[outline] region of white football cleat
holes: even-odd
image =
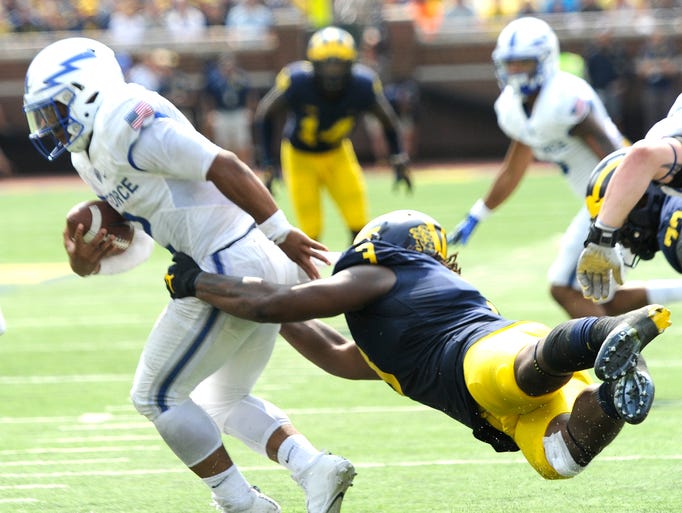
[[[238,506],[229,504],[225,500],[214,496],[213,501],[215,508],[222,513],[281,513],[281,508],[274,500],[261,493],[256,487],[252,487],[252,494],[253,500],[251,504],[247,506],[241,505]]]
[[[355,469],[351,462],[341,457],[330,454],[320,453],[313,461],[309,467],[297,475],[292,477],[306,492],[307,499],[306,504],[308,513],[339,513],[346,490],[350,487],[356,474]]]

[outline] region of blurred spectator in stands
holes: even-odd
[[[156,48],[143,54],[140,60],[130,68],[126,76],[126,81],[137,83],[149,89],[157,92],[170,100],[194,123],[197,118],[196,88],[193,84],[190,76],[186,73],[179,69],[179,56],[177,52],[164,48]]]
[[[202,109],[205,113],[205,127],[208,135],[218,145],[236,153],[239,158],[250,166],[254,165],[253,157],[252,116],[259,98],[258,92],[252,85],[247,72],[238,66],[234,55],[227,53],[220,56],[217,61],[209,64],[206,70],[202,97]]]
[[[537,14],[537,8],[535,2],[532,0],[523,0],[517,13],[517,17],[530,16]]]
[[[200,7],[205,17],[207,27],[216,26],[224,26],[229,6],[231,2],[224,0],[204,0],[200,3]]]
[[[361,48],[363,35],[366,29],[373,27],[380,29],[383,24],[383,19],[382,15],[383,3],[381,0],[334,0],[334,25],[347,31],[352,35],[358,48]]]
[[[467,23],[475,22],[478,16],[476,12],[467,0],[455,0],[445,9],[444,16],[444,22],[448,23],[456,22]]]
[[[79,30],[98,30],[105,29],[108,25],[108,14],[99,0],[76,0],[74,4],[78,21],[77,26]]]
[[[78,14],[69,2],[63,1],[52,1],[48,2],[40,2],[34,5],[41,25],[41,30],[46,31],[69,31],[78,29],[79,21]]]
[[[580,10],[581,4],[580,0],[548,0],[542,9],[542,12],[547,13],[562,13],[577,12]]]
[[[40,30],[40,24],[37,16],[32,9],[30,4],[23,0],[3,0],[5,7],[9,23],[10,23],[12,32],[30,32]]]
[[[641,97],[643,129],[647,131],[654,123],[666,116],[679,92],[677,82],[679,74],[679,70],[676,60],[676,49],[673,41],[658,30],[654,31],[644,43],[638,55],[636,62],[636,72],[642,83],[642,90]]]
[[[599,0],[580,0],[580,12],[601,12],[604,10]]]
[[[585,58],[587,73],[587,79],[603,102],[611,118],[622,131],[623,129],[623,109],[628,80],[631,73],[629,56],[621,43],[613,40],[611,28],[602,30],[588,46]]]
[[[293,5],[301,11],[306,16],[309,25],[308,30],[311,33],[321,28],[331,25],[334,21],[333,0],[291,0]]]
[[[264,37],[272,33],[274,24],[274,17],[271,10],[259,0],[239,0],[236,4],[231,7],[228,12],[225,21],[225,26],[231,31],[238,34],[243,37],[254,40]]]
[[[443,0],[412,0],[409,5],[409,10],[418,32],[424,38],[429,39],[440,30],[443,19],[444,11]]]
[[[190,3],[189,0],[173,0],[171,9],[168,10],[165,15],[165,26],[168,32],[177,40],[184,41],[198,38],[205,32],[206,26],[206,19],[202,11]]]
[[[114,5],[114,9],[109,18],[108,31],[109,37],[114,44],[135,45],[143,41],[147,27],[147,20],[143,12],[142,5],[139,0],[118,0]]]

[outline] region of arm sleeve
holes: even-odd
[[[137,170],[162,175],[169,178],[192,180],[205,180],[208,170],[221,148],[213,143],[197,131],[191,125],[168,118],[160,118],[142,130],[138,139],[130,148],[128,154],[129,163]]]
[[[154,248],[154,240],[142,230],[135,228],[135,233],[130,245],[127,250],[117,255],[107,257],[101,260],[98,275],[108,275],[122,273],[132,269],[146,261],[152,253]]]

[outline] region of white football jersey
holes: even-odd
[[[510,138],[521,142],[532,148],[535,158],[540,161],[555,163],[561,168],[572,190],[582,203],[591,173],[600,160],[593,152],[579,137],[571,136],[568,132],[583,120],[591,110],[616,145],[620,147],[624,144],[625,139],[608,115],[598,95],[586,81],[569,73],[560,71],[542,86],[530,115],[525,112],[522,97],[514,92],[511,86],[505,87],[495,102],[495,108],[498,124],[503,132]]]
[[[159,244],[171,250],[186,252],[198,260],[244,235],[254,223],[254,219],[224,196],[213,183],[206,180],[206,174],[220,148],[198,133],[180,111],[162,96],[134,84],[127,84],[113,92],[108,90],[98,111],[88,152],[72,153],[72,163],[81,177],[99,197],[106,200],[118,211],[142,228]]]

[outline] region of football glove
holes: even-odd
[[[471,235],[479,222],[479,219],[470,213],[455,227],[454,231],[447,236],[447,244],[454,245],[461,244],[463,245],[467,243]]]
[[[624,262],[619,248],[611,246],[602,246],[589,241],[580,255],[577,266],[577,277],[585,297],[596,302],[604,302],[611,298],[615,288],[614,281],[618,284],[623,285]]]
[[[413,186],[412,181],[409,170],[406,163],[398,163],[393,166],[394,172],[395,177],[393,187],[394,190],[398,190],[401,185],[404,184],[407,192],[412,194],[413,190]]]
[[[169,267],[164,279],[168,291],[173,299],[195,296],[196,292],[195,283],[197,277],[202,271],[195,261],[188,255],[181,252],[176,252],[173,257],[174,264]]]

